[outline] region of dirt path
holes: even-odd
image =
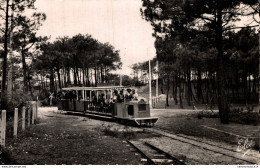
[[[25,133],[19,135],[17,140],[10,139],[7,144],[7,148],[9,151],[10,157],[17,162],[17,164],[27,165],[36,164],[59,164],[57,165],[66,164],[96,164],[100,165],[115,164],[136,164],[145,164],[139,160],[141,160],[139,155],[135,155],[135,151],[121,138],[109,136],[105,136],[102,131],[102,127],[112,127],[115,123],[106,122],[87,118],[87,117],[67,115],[53,112],[56,109],[48,108],[40,108],[39,112],[40,122],[39,124],[31,126]]]

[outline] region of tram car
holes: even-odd
[[[58,109],[66,112],[79,113],[86,115],[96,116],[105,118],[114,119],[119,122],[124,124],[145,125],[152,126],[158,121],[158,117],[151,117],[149,103],[143,98],[138,97],[134,97],[134,95],[131,91],[135,91],[128,88],[120,86],[107,86],[105,87],[75,87],[63,88],[62,91],[61,96],[58,102]]]

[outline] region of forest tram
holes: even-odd
[[[107,86],[103,87],[71,87],[62,89],[58,103],[58,109],[68,112],[72,112],[81,113],[87,115],[95,116],[114,119],[119,122],[124,124],[147,125],[152,126],[158,121],[158,117],[151,117],[149,103],[143,98],[138,96],[134,89],[129,88],[121,86]]]

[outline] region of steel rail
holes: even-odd
[[[215,150],[209,149],[202,146],[197,145],[192,143],[181,140],[167,135],[164,135],[164,134],[153,131],[146,129],[145,130],[158,134],[159,135],[161,135],[167,137],[171,139],[173,139],[179,141],[183,143],[189,144],[193,146],[207,150],[212,152],[217,153],[230,157],[244,161],[251,164],[256,164],[256,163],[240,158],[232,156],[233,155],[224,154],[226,153],[219,152]],[[171,134],[175,136],[179,136],[171,133],[166,132],[168,131],[163,131],[159,129],[151,128],[149,129],[153,129],[158,131],[158,130],[166,133]],[[180,138],[184,138],[188,139],[189,138],[183,137]],[[210,146],[212,146],[211,144]]]
[[[135,145],[128,140],[126,141],[132,146],[140,153],[141,153],[142,156],[146,158],[148,163],[154,165],[156,165],[156,163],[149,157],[140,149]]]

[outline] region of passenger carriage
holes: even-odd
[[[116,91],[117,92],[126,92],[127,87],[119,86],[106,86],[104,87],[70,87],[62,89],[62,94],[61,98],[58,102],[58,109],[68,112],[82,113],[82,114],[101,117],[114,119],[119,122],[126,124],[145,125],[154,125],[158,121],[158,117],[150,117],[150,110],[149,103],[143,98],[138,97],[137,99],[133,100],[120,99],[120,101],[114,101]]]

